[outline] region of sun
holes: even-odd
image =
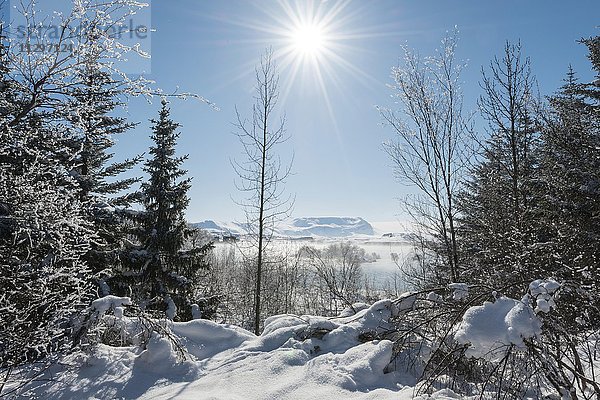
[[[364,50],[354,45],[357,41],[371,36],[370,28],[361,26],[361,19],[366,11],[366,6],[357,6],[358,2],[347,0],[328,1],[324,0],[277,0],[278,7],[264,9],[272,18],[273,23],[262,28],[275,43],[275,58],[285,78],[285,82],[282,86],[281,98],[285,101],[294,90],[300,90],[304,93],[317,93],[324,102],[327,111],[335,125],[334,108],[330,95],[333,91],[340,93],[345,90],[343,76],[351,76],[353,80],[371,86],[378,81],[360,69],[354,62],[356,56]]]
[[[291,41],[295,52],[302,56],[309,56],[316,57],[321,55],[326,46],[326,36],[323,30],[318,25],[314,25],[304,25],[296,27],[291,33]]]
[[[380,25],[364,25],[363,17],[369,13],[368,2],[361,2],[350,0],[272,0],[267,8],[263,0],[248,1],[254,5],[259,13],[260,18],[234,20],[230,18],[218,17],[217,19],[249,30],[247,36],[239,43],[265,46],[272,50],[281,79],[281,89],[280,98],[283,103],[294,93],[316,95],[324,104],[327,112],[335,126],[334,105],[331,99],[331,93],[343,93],[348,86],[345,78],[371,88],[381,83],[362,69],[356,61],[361,54],[370,54],[371,50],[360,45],[361,41],[381,36]],[[256,60],[252,59],[240,67],[239,78],[244,77],[252,70]]]

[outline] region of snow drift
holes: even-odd
[[[180,323],[163,320],[151,320],[165,328],[147,335],[142,343],[125,347],[112,347],[100,344],[87,353],[79,352],[65,357],[33,379],[35,371],[18,372],[22,380],[28,383],[20,398],[68,399],[282,399],[422,399],[495,398],[495,386],[486,387],[488,378],[480,389],[467,382],[470,397],[461,396],[449,389],[446,373],[424,382],[422,365],[428,364],[439,342],[418,339],[410,333],[417,332],[423,321],[416,319],[417,326],[410,325],[410,319],[443,301],[463,303],[470,298],[468,285],[452,282],[443,296],[435,293],[407,292],[394,300],[384,299],[371,304],[357,303],[334,318],[305,315],[277,315],[266,318],[263,333],[258,336],[239,327],[200,319]],[[545,304],[552,309],[559,284],[550,279],[533,281],[521,300],[500,296],[481,305],[468,306],[460,319],[449,326],[448,336],[443,336],[459,346],[453,350],[466,350],[465,356],[478,358],[493,369],[511,351],[522,352],[528,344],[543,335],[541,317],[547,315]],[[89,310],[98,318],[102,315],[118,329],[139,329],[139,322],[121,311],[131,301],[124,297],[108,296],[93,302]],[[552,391],[542,387],[524,388],[520,393],[527,398],[536,398]],[[587,375],[595,381],[600,364],[596,360],[585,366]],[[405,358],[415,349],[419,349],[418,359]],[[510,364],[515,373],[522,367]],[[405,342],[398,339],[403,329]],[[431,395],[416,396],[425,391]],[[596,340],[595,335],[588,344]]]
[[[402,385],[396,373],[385,373],[392,356],[392,342],[388,340],[366,340],[360,337],[367,332],[376,333],[389,328],[388,320],[401,310],[392,300],[382,300],[354,314],[348,310],[339,317],[331,319],[313,316],[277,315],[267,319],[263,333],[259,337],[237,326],[219,324],[206,320],[195,320],[183,323],[170,323],[170,328],[177,342],[154,333],[143,350],[138,347],[113,347],[98,345],[91,355],[84,356],[81,352],[69,357],[46,372],[53,379],[33,383],[25,395],[50,399],[262,399],[308,399],[321,398],[344,399],[411,399],[415,396],[414,387]],[[434,398],[448,398],[448,390],[434,394]],[[181,361],[179,347],[184,348],[189,359]],[[115,299],[100,301],[102,310]]]

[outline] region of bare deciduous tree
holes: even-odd
[[[245,120],[236,109],[236,121],[237,135],[244,149],[244,160],[231,162],[239,179],[235,186],[247,196],[237,203],[245,210],[247,225],[255,252],[256,260],[256,276],[254,300],[254,330],[257,335],[260,330],[261,296],[262,278],[266,248],[272,238],[275,224],[288,216],[293,204],[293,197],[284,195],[282,186],[291,171],[291,162],[284,165],[276,152],[278,147],[289,139],[285,129],[285,118],[283,117],[277,122],[273,121],[279,94],[278,87],[279,80],[271,49],[267,49],[261,58],[260,64],[256,70],[257,86],[251,121]]]
[[[514,283],[508,294],[516,296],[529,281],[548,274],[547,266],[553,264],[555,259],[547,247],[548,232],[552,232],[555,228],[541,228],[543,212],[538,208],[548,197],[543,193],[545,185],[540,184],[540,145],[539,100],[535,93],[535,79],[531,73],[529,59],[522,56],[520,44],[505,43],[502,57],[494,57],[487,70],[482,69],[482,94],[478,102],[482,117],[490,124],[488,134],[481,148],[481,161],[470,171],[472,176],[460,197],[462,259],[466,268],[464,274],[468,281],[492,284],[499,281]],[[551,226],[556,222],[553,218]]]
[[[535,78],[531,75],[530,59],[521,56],[521,43],[512,44],[507,42],[504,48],[503,58],[494,57],[487,74],[482,68],[483,79],[481,85],[484,91],[478,102],[482,115],[488,122],[493,136],[508,148],[508,157],[495,157],[491,151],[489,156],[502,167],[503,171],[510,176],[511,184],[511,191],[510,195],[513,203],[513,212],[518,215],[526,205],[527,200],[522,191],[522,182],[531,172],[531,160],[536,140],[534,114],[538,106],[539,99],[535,95]]]
[[[16,6],[16,11],[24,20],[24,25],[27,29],[27,37],[20,43],[12,38],[13,33],[9,31],[8,36],[11,41],[10,49],[7,55],[11,71],[10,76],[23,96],[19,109],[5,121],[7,126],[14,127],[34,110],[53,110],[64,108],[64,96],[69,96],[72,91],[76,69],[86,65],[93,58],[100,68],[119,76],[120,89],[123,94],[150,94],[149,81],[141,77],[133,79],[118,69],[119,65],[116,61],[132,53],[147,56],[142,50],[127,45],[110,36],[110,32],[115,29],[123,29],[128,20],[139,10],[148,5],[132,0],[113,0],[105,2],[94,2],[90,0],[80,0],[73,3],[73,8],[64,14],[55,12],[52,16],[47,15],[38,7],[37,2],[19,2]],[[30,51],[31,47],[43,51]],[[49,27],[56,27],[56,32]]]
[[[401,107],[399,113],[389,109],[379,108],[383,118],[395,132],[397,139],[384,145],[386,151],[392,159],[398,179],[416,187],[420,193],[404,199],[407,211],[441,246],[434,251],[443,257],[449,268],[452,281],[458,279],[458,257],[456,233],[456,214],[455,197],[462,180],[470,130],[468,119],[463,116],[463,101],[459,78],[463,65],[454,60],[457,37],[455,33],[443,39],[441,48],[434,57],[422,58],[409,48],[404,48],[404,65],[392,69],[394,95]]]

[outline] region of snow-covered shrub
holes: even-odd
[[[454,338],[459,344],[468,346],[465,355],[470,357],[481,358],[491,361],[500,361],[506,356],[506,352],[514,348],[521,350],[527,349],[525,342],[529,339],[534,339],[540,337],[542,330],[542,322],[536,315],[527,297],[520,301],[505,297],[501,297],[492,302],[485,301],[483,305],[470,307],[464,314],[454,333]]]
[[[44,163],[34,161],[17,173],[3,166],[0,175],[0,197],[11,205],[8,217],[12,223],[11,232],[0,239],[0,318],[2,325],[0,332],[0,367],[9,367],[44,357],[54,352],[68,348],[73,317],[92,299],[93,290],[88,269],[81,259],[89,247],[89,242],[93,236],[89,226],[81,215],[81,205],[68,186],[61,185],[67,178],[54,168]]]
[[[187,360],[188,354],[180,343],[178,337],[172,333],[172,321],[163,318],[159,319],[154,318],[132,303],[131,298],[108,295],[93,301],[89,307],[81,315],[78,332],[78,343],[82,349],[92,348],[99,343],[106,345],[116,347],[136,346],[145,349],[152,338],[160,337],[168,341],[179,360]]]
[[[585,369],[594,364],[593,356],[586,356],[580,345],[591,341],[571,333],[560,324],[561,318],[554,310],[560,303],[561,285],[551,279],[533,281],[520,300],[502,296],[490,288],[478,287],[465,287],[461,284],[452,284],[438,289],[404,295],[408,298],[413,297],[412,305],[390,320],[394,327],[394,331],[380,336],[394,341],[394,360],[390,367],[411,369],[423,379],[419,387],[420,392],[431,392],[447,387],[464,395],[491,396],[502,398],[541,398],[551,394],[573,399],[578,394],[600,393],[598,385]],[[456,300],[456,290],[469,295]]]
[[[119,346],[142,345],[146,343],[151,333],[134,319],[124,315],[125,308],[132,305],[131,299],[127,297],[120,297],[107,295],[92,302],[89,308],[84,311],[79,333],[79,338],[83,347],[92,344],[101,343],[112,346]]]
[[[449,288],[453,290],[452,299],[458,301],[465,299],[468,295],[468,285],[465,283],[452,283],[448,285],[448,289]]]

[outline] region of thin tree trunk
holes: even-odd
[[[256,290],[255,299],[255,319],[254,323],[255,327],[254,332],[256,335],[260,335],[260,316],[261,294],[262,263],[263,261],[263,240],[264,218],[264,205],[265,183],[266,154],[267,144],[267,125],[268,105],[265,101],[264,108],[264,113],[265,117],[263,123],[263,139],[261,167],[261,177],[259,207],[258,247],[257,268]],[[268,87],[265,83],[265,99],[268,98]]]

